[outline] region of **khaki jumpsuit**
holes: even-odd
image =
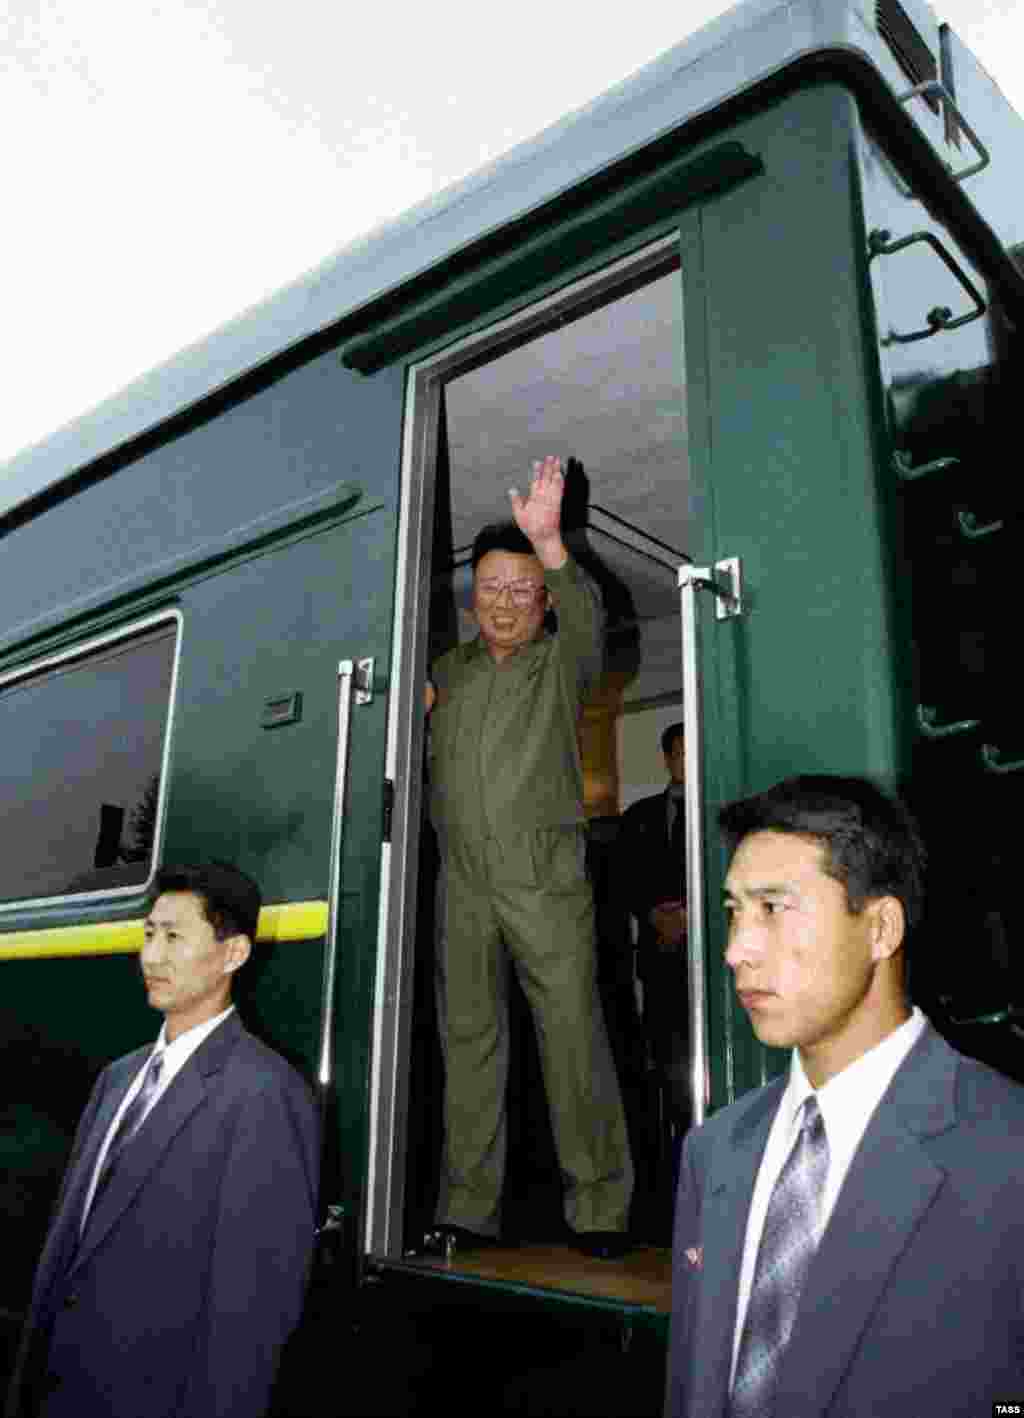
[[[558,627],[496,665],[481,638],[446,653],[431,669],[437,695],[431,718],[431,810],[440,845],[437,974],[440,1032],[446,1067],[445,1135],[437,1219],[487,1234],[498,1234],[506,1149],[505,1095],[508,1070],[507,960],[510,956],[533,1013],[565,1195],[565,1219],[575,1231],[623,1230],[627,1223],[633,1176],[622,1103],[597,992],[592,893],[585,875],[581,767],[576,733],[581,698],[601,669],[602,619],[595,591],[572,559],[544,577],[558,616]]]

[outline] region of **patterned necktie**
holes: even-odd
[[[737,1361],[729,1418],[771,1418],[781,1360],[790,1337],[806,1273],[818,1242],[821,1202],[830,1158],[824,1125],[816,1098],[812,1093],[805,1101],[800,1132],[775,1185],[767,1209]]]
[[[93,1206],[115,1171],[122,1154],[133,1138],[145,1117],[161,1079],[164,1062],[163,1050],[159,1050],[152,1055],[141,1088],[125,1111],[111,1140],[94,1192],[92,1202]]]

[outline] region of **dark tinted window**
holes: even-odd
[[[161,767],[170,706],[177,622],[169,619],[140,632],[110,640],[0,682],[0,806],[4,827],[4,850],[0,855],[0,900],[8,902],[129,887],[147,881],[156,845]]]

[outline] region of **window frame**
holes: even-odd
[[[177,608],[168,608],[119,625],[115,628],[0,673],[0,695],[9,687],[66,663],[84,660],[91,654],[135,637],[162,624],[171,624],[175,627],[170,682],[159,769],[160,777],[150,869],[144,881],[131,885],[6,900],[0,898],[0,919],[41,907],[51,908],[145,897],[150,891],[160,864],[165,823],[172,729],[175,713],[184,624],[183,612]]]

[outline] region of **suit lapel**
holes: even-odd
[[[773,1119],[785,1087],[785,1077],[760,1090],[713,1157],[701,1214],[702,1270],[696,1320],[692,1346],[693,1378],[691,1413],[706,1418],[717,1418],[726,1411],[737,1303],[738,1285],[747,1221],[754,1186]]]
[[[657,834],[657,839],[661,845],[662,850],[667,852],[671,845],[671,836],[668,825],[669,792],[667,788],[656,803],[658,809]],[[681,802],[677,807],[677,811],[683,810]]]
[[[78,1214],[94,1170],[98,1154],[111,1124],[135,1078],[152,1051],[152,1045],[146,1045],[126,1056],[115,1065],[92,1125],[79,1153],[70,1163],[63,1207],[74,1206]]]
[[[72,1265],[73,1271],[99,1246],[131,1203],[174,1139],[192,1115],[206,1102],[210,1079],[219,1072],[242,1032],[237,1013],[233,1012],[200,1046],[182,1068],[145,1120],[137,1135],[123,1152],[114,1175],[94,1205]]]
[[[54,1219],[39,1263],[40,1289],[45,1292],[54,1278],[64,1272],[68,1260],[78,1243],[78,1234],[85,1198],[103,1140],[132,1082],[151,1051],[151,1045],[147,1045],[126,1056],[112,1066],[110,1077],[91,1122],[70,1159]]]
[[[931,1160],[921,1140],[955,1125],[954,1087],[957,1059],[946,1044],[929,1026],[898,1071],[872,1117],[843,1184],[828,1225],[810,1269],[790,1345],[781,1370],[777,1410],[791,1418],[813,1418],[826,1413],[899,1258],[945,1181],[945,1172]]]

